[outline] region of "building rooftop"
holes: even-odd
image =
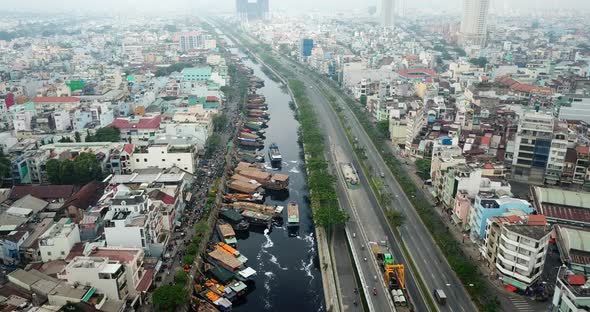
[[[195,67],[191,68],[184,68],[181,73],[184,75],[188,75],[205,76],[211,75],[212,71],[213,70],[209,67],[204,67],[198,68]]]
[[[558,272],[558,277],[559,281],[565,285],[576,297],[590,297],[590,287],[588,287],[589,280],[585,275],[575,274],[565,266],[561,266]]]
[[[142,117],[138,119],[119,118],[114,120],[111,125],[112,126],[121,129],[129,130],[130,129],[160,129],[161,115],[149,117]]]
[[[44,240],[49,240],[53,238],[59,237],[63,237],[68,236],[71,232],[75,230],[76,224],[72,222],[72,220],[68,218],[62,218],[58,222],[53,224],[46,232],[41,235],[39,239]]]
[[[13,186],[9,195],[9,199],[13,200],[17,200],[22,198],[27,195],[31,195],[39,199],[51,201],[51,200],[60,199],[64,198],[65,199],[69,198],[72,194],[74,189],[74,185],[22,185],[20,186]]]
[[[556,233],[558,246],[560,250],[560,255],[563,261],[572,264],[590,265],[590,231],[584,228],[572,227],[557,224],[554,228]]]
[[[36,246],[36,244],[40,236],[52,225],[53,225],[53,219],[51,218],[44,218],[38,223],[32,223],[32,233],[30,233],[29,237],[25,240],[21,246],[21,248],[25,248],[24,249]]]
[[[32,99],[33,104],[34,103],[71,103],[80,102],[80,98],[76,97],[37,97]]]
[[[545,188],[536,186],[538,187],[534,187],[534,192],[536,195],[539,203],[546,203],[553,204],[559,206],[566,206],[582,208],[590,208],[590,193],[584,192],[578,192],[565,190],[561,189]]]
[[[120,184],[143,183],[179,183],[187,179],[192,179],[192,175],[185,172],[179,173],[168,173],[146,174],[136,173],[125,175],[116,175],[111,178],[109,182],[112,184]]]
[[[32,212],[36,213],[40,211],[45,208],[49,204],[48,202],[41,199],[37,198],[30,194],[29,194],[17,200],[12,204],[11,208],[19,208],[28,209],[32,210]]]
[[[551,233],[550,227],[546,226],[533,225],[523,224],[507,224],[503,226],[508,230],[530,238],[535,240],[539,240]]]

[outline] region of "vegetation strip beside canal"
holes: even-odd
[[[290,80],[289,85],[297,104],[296,116],[300,124],[300,139],[304,147],[306,156],[305,165],[308,173],[307,178],[313,212],[314,220],[316,224],[325,228],[328,232],[333,226],[346,223],[347,215],[341,210],[337,198],[336,188],[335,187],[336,179],[329,170],[328,162],[325,157],[325,138],[319,126],[319,121],[309,100],[305,92],[305,86],[300,80]]]
[[[424,224],[431,234],[434,240],[442,251],[451,267],[457,275],[464,285],[469,285],[469,287],[465,287],[473,300],[481,311],[491,312],[497,311],[499,307],[499,303],[496,298],[490,298],[490,293],[487,282],[482,277],[477,266],[464,252],[461,248],[459,242],[450,234],[448,229],[433,210],[434,209],[416,185],[404,170],[399,160],[393,155],[382,150],[378,150],[390,170],[393,174],[417,212]],[[383,146],[387,144],[386,139],[378,130],[363,111],[360,105],[350,98],[346,96],[341,96],[357,118],[375,146]],[[317,79],[325,79],[316,74]]]
[[[336,178],[331,174],[325,153],[325,138],[319,126],[320,122],[306,93],[304,83],[296,79],[291,71],[283,66],[266,52],[273,50],[267,45],[255,45],[232,29],[222,28],[228,33],[235,38],[239,39],[240,44],[259,56],[264,66],[268,66],[278,72],[287,82],[296,103],[296,117],[300,124],[299,133],[299,141],[303,146],[305,153],[306,178],[309,191],[314,223],[326,229],[326,233],[330,233],[333,226],[345,224],[348,217],[345,212],[340,209],[335,188]]]

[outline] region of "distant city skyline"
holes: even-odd
[[[54,0],[50,1],[40,0],[3,0],[1,11],[25,11],[46,12],[83,11],[120,13],[147,12],[185,12],[189,9],[193,10],[197,9],[211,11],[235,12],[235,0],[169,0],[165,1],[147,0],[127,0],[123,1],[111,0],[105,0],[98,2],[82,2],[74,0]],[[380,6],[381,0],[358,1],[354,0],[278,0],[270,3],[271,10],[308,11],[324,11],[328,12],[354,10],[363,10],[370,6]],[[516,1],[506,0],[492,0],[490,6],[490,11],[515,10],[548,10],[560,8],[586,10],[590,9],[590,1],[582,0],[520,0]],[[406,1],[405,5],[406,11],[410,9],[425,9],[450,11],[459,15],[461,12],[462,0],[420,0],[418,1]]]

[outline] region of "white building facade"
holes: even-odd
[[[70,218],[62,218],[61,220],[53,225],[43,234],[39,238],[39,251],[43,262],[46,262],[54,260],[61,260],[65,259],[75,244],[81,242],[79,228]]]

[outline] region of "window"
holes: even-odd
[[[108,273],[100,273],[99,271],[98,275],[99,279],[111,279],[111,275]]]
[[[65,255],[65,251],[61,251],[61,255],[64,256]]]
[[[162,162],[165,162],[167,160],[163,159],[162,158]]]
[[[144,162],[147,162],[147,158],[144,158]]]
[[[47,256],[51,256],[52,254],[49,250],[47,253]]]
[[[182,160],[179,158],[176,160],[180,162]]]
[[[137,160],[136,158],[136,162],[140,162],[140,161],[139,157]]]

